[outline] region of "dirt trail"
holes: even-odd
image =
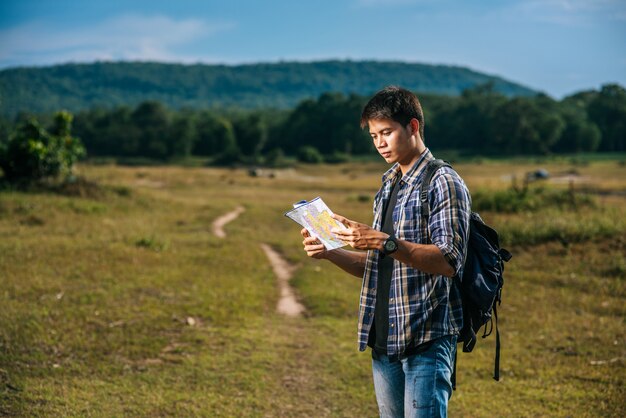
[[[217,218],[213,223],[213,233],[220,238],[225,238],[226,234],[223,228],[226,224],[236,219],[239,215],[245,211],[244,207],[240,206],[233,210]]]
[[[294,293],[289,285],[289,281],[296,267],[289,263],[277,252],[268,245],[262,243],[261,247],[266,254],[277,278],[280,289],[281,296],[277,306],[277,311],[282,314],[293,317],[300,316],[305,310],[304,306],[297,301]]]

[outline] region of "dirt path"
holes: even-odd
[[[289,285],[289,281],[296,267],[287,262],[281,255],[266,244],[261,244],[261,247],[266,254],[277,278],[280,289],[281,296],[277,306],[277,311],[282,314],[293,317],[300,316],[305,310],[304,306],[297,301],[294,293]]]
[[[226,224],[236,219],[239,215],[245,211],[244,207],[240,206],[231,211],[217,218],[213,223],[213,233],[220,238],[225,238],[226,234],[223,228]]]

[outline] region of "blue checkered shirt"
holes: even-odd
[[[397,163],[383,175],[381,188],[375,196],[373,229],[382,230],[383,210],[390,197],[392,187],[397,178],[401,176],[396,205],[393,209],[393,224],[396,238],[420,244],[435,244],[455,271],[455,275],[461,275],[467,246],[471,200],[467,187],[455,171],[448,167],[442,167],[433,176],[428,193],[430,212],[427,222],[421,213],[419,190],[425,167],[428,161],[434,159],[428,148],[409,171],[403,176]],[[453,279],[440,275],[426,273],[394,259],[389,296],[389,331],[387,345],[387,356],[402,356],[405,350],[445,335],[458,334],[462,326],[462,310],[460,294],[456,286],[451,286]],[[378,277],[378,262],[380,254],[378,250],[370,250],[367,256],[360,299],[358,330],[359,350],[364,351],[367,346],[369,334],[374,318]]]

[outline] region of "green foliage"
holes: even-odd
[[[476,212],[489,211],[503,213],[538,212],[550,208],[558,208],[564,210],[573,210],[586,207],[595,207],[595,200],[589,195],[568,190],[555,189],[541,186],[520,189],[513,187],[503,190],[478,189],[477,191],[472,193],[472,207]]]
[[[297,156],[298,161],[311,164],[321,164],[324,160],[323,156],[319,152],[316,148],[309,146],[304,146],[299,148]]]
[[[302,145],[314,147],[323,154],[331,154],[336,151],[348,154],[364,154],[373,151],[370,138],[359,127],[360,113],[366,102],[366,98],[353,95],[347,97],[338,93],[324,93],[316,100],[306,100],[302,102],[294,109],[281,127],[280,136],[272,139],[272,143],[276,144],[282,148],[288,153],[294,154]]]
[[[280,168],[288,166],[288,162],[282,149],[278,148],[274,148],[267,153],[265,160],[265,164],[269,167],[276,168]]]
[[[168,248],[168,244],[159,240],[153,236],[145,236],[136,240],[135,243],[137,247],[149,249],[158,252],[164,251]]]
[[[590,119],[597,124],[602,134],[602,141],[599,149],[602,151],[626,151],[626,89],[616,84],[609,84],[603,86],[601,90],[589,103],[588,110]]]
[[[31,182],[47,178],[54,178],[61,175],[67,177],[71,175],[73,164],[86,153],[78,138],[72,137],[71,133],[72,115],[65,111],[55,114],[54,123],[49,131],[43,128],[37,120],[33,118],[21,124],[5,144],[0,144],[0,167],[3,171],[5,179],[11,182]]]
[[[197,109],[213,107],[253,109],[268,108],[289,108],[308,98],[314,98],[329,91],[367,95],[390,83],[402,85],[411,90],[456,96],[466,88],[491,81],[497,91],[507,95],[533,95],[535,91],[505,80],[459,67],[391,62],[360,61],[320,61],[308,63],[283,62],[272,64],[258,64],[231,66],[198,64],[192,65],[128,62],[60,65],[40,68],[14,68],[0,71],[0,114],[14,117],[19,111],[40,112],[53,112],[61,102],[69,110],[76,112],[96,107],[110,108],[122,105],[135,106],[148,100],[156,100],[172,108],[192,107]]]
[[[612,239],[622,237],[626,234],[626,222],[620,212],[613,210],[564,212],[558,209],[551,208],[538,213],[525,212],[521,216],[509,219],[505,222],[498,223],[498,230],[501,234],[504,245],[535,245],[550,242],[557,242],[566,246],[575,243]],[[614,266],[618,272],[620,266]],[[612,271],[614,267],[606,267]]]
[[[332,153],[332,154],[324,156],[324,162],[332,164],[345,163],[350,161],[350,155],[347,154],[339,151],[336,151]]]
[[[213,161],[213,165],[224,166],[231,166],[236,164],[241,161],[241,153],[235,138],[233,128],[229,121],[223,120],[219,123],[221,123],[224,135],[220,144],[221,151]]]
[[[168,109],[161,101],[145,101],[133,108],[126,106],[109,109],[95,108],[76,115],[74,131],[84,142],[86,148],[93,157],[116,157],[138,162],[184,160],[192,156],[207,157],[217,165],[248,164],[254,165],[267,164],[270,150],[281,149],[287,156],[296,156],[302,146],[315,148],[329,162],[344,162],[354,157],[377,154],[367,132],[359,127],[360,113],[368,97],[338,93],[324,93],[316,99],[305,99],[292,110],[267,109],[248,111],[240,109]],[[579,153],[600,151],[623,152],[626,133],[626,94],[621,86],[605,85],[601,91],[580,92],[558,102],[544,95],[510,98],[499,92],[493,83],[471,87],[458,97],[419,94],[425,111],[425,143],[438,154],[442,152],[459,157],[483,155],[551,155],[557,153]],[[19,126],[33,117],[23,112],[17,118]],[[10,122],[0,120],[0,130],[9,128]]]

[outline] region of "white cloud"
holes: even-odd
[[[0,32],[0,66],[9,66],[15,63],[30,64],[42,64],[72,61],[119,60],[197,61],[197,58],[182,55],[177,52],[178,48],[191,45],[209,37],[217,32],[231,29],[235,25],[227,22],[209,23],[199,19],[190,19],[176,20],[163,16],[122,15],[87,27],[52,27],[40,21],[34,21]]]
[[[585,25],[595,21],[623,20],[626,15],[626,3],[622,0],[532,0],[528,1],[521,1],[515,7],[516,11],[534,20],[567,25]]]

